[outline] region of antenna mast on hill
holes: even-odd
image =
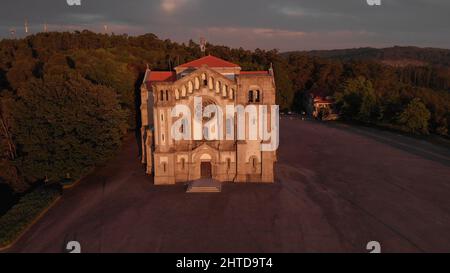
[[[102,27],[104,27],[105,34],[108,34],[108,25],[106,24]]]
[[[10,29],[11,38],[14,39],[16,38],[16,30],[13,28]]]
[[[46,23],[44,23],[44,33],[48,32],[48,24]]]
[[[28,20],[25,20],[24,24],[25,34],[28,34],[29,30],[28,25]]]
[[[207,42],[205,38],[203,37],[201,37],[200,40],[200,49],[203,55],[205,56],[206,54],[206,46]]]

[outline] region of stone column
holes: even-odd
[[[153,135],[150,129],[147,129],[146,134],[145,148],[146,160],[146,172],[149,176],[150,175],[152,174],[153,158],[152,150],[153,142]]]
[[[146,142],[147,138],[146,133],[146,128],[143,126],[141,129],[141,163],[144,164],[146,163],[148,155],[146,151]]]

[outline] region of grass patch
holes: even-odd
[[[7,213],[0,218],[0,248],[7,246],[15,241],[28,226],[46,209],[61,195],[62,191],[59,185],[53,185],[49,186],[43,186],[38,188],[23,196],[16,205],[11,208]]]

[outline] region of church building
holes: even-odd
[[[242,71],[240,66],[213,56],[207,56],[175,67],[174,71],[154,71],[147,69],[141,89],[142,149],[142,163],[146,165],[147,174],[154,176],[154,184],[162,185],[206,179],[211,179],[221,182],[241,182],[270,183],[274,182],[274,165],[276,161],[276,151],[264,151],[261,147],[262,139],[222,139],[210,140],[202,139],[176,140],[173,135],[172,126],[179,118],[172,116],[172,111],[175,106],[180,104],[188,106],[192,113],[196,112],[194,98],[201,98],[203,109],[212,104],[224,109],[230,105],[267,105],[269,110],[275,103],[275,95],[276,89],[273,70],[261,71]],[[227,134],[237,134],[237,119],[232,122],[225,117],[221,117],[223,121],[223,128],[216,128]],[[256,122],[245,115],[245,137],[249,135],[250,122]]]

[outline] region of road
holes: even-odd
[[[272,185],[250,184],[225,184],[221,194],[186,194],[184,185],[156,187],[152,185],[152,179],[144,174],[144,170],[139,161],[137,144],[133,136],[127,139],[117,158],[88,176],[76,187],[65,192],[62,199],[35,225],[21,239],[9,252],[64,252],[66,243],[72,240],[80,241],[83,252],[364,252],[368,241],[380,241],[383,252],[450,252],[450,151],[423,141],[386,132],[331,123],[327,124],[283,118],[281,122],[281,142],[277,167],[277,182]]]

